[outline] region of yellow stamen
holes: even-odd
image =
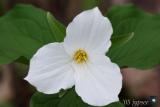
[[[73,58],[76,63],[80,64],[84,63],[88,60],[88,56],[86,52],[83,50],[80,49],[76,51]]]

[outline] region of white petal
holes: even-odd
[[[98,8],[93,8],[95,9],[85,11],[76,16],[72,22],[68,25],[67,30],[67,35],[64,41],[64,45],[67,50],[67,52],[71,53],[71,54],[78,49],[85,49],[91,51],[96,51],[99,53],[104,53],[107,51],[111,44],[110,40],[112,32],[113,32],[111,23],[110,22],[108,18],[104,17],[101,13]]]
[[[65,51],[62,43],[51,43],[47,45],[46,45],[38,50],[36,54],[33,57],[30,62],[30,67],[29,72],[26,78],[24,79],[26,80],[36,87],[38,91],[48,94],[51,94],[59,92],[60,89],[66,89],[71,88],[74,84],[74,74],[73,70],[71,66],[71,59],[67,54]]]
[[[119,67],[115,64],[111,62],[110,62],[109,58],[108,58],[104,56],[94,56],[96,57],[93,62],[89,63],[85,66],[82,67],[74,65],[75,69],[75,88],[77,93],[82,99],[82,100],[90,105],[97,106],[102,106],[107,105],[111,103],[119,100],[118,97],[118,95],[121,89],[122,85],[122,78]]]

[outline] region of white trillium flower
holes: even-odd
[[[119,101],[118,95],[121,89],[122,85],[122,76],[120,72],[120,69],[117,64],[111,62],[109,58],[105,54],[108,50],[111,45],[110,39],[113,31],[112,26],[108,18],[104,17],[101,13],[97,7],[96,8],[89,10],[83,12],[76,16],[72,22],[68,26],[66,32],[66,36],[63,43],[51,43],[46,45],[39,49],[33,57],[30,62],[30,67],[28,75],[25,79],[30,83],[37,88],[37,90],[46,94],[51,94],[58,93],[62,89],[67,89],[73,87],[75,84],[75,90],[77,94],[81,97],[84,102],[90,105],[98,106],[102,106],[107,105],[113,102]]]

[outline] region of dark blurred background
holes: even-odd
[[[98,1],[94,0],[93,1],[89,0],[0,0],[0,16],[4,15],[6,12],[13,8],[16,4],[20,3],[31,4],[35,6],[51,12],[55,17],[65,25],[67,25],[77,14],[83,10],[88,9],[96,4],[98,4],[99,7],[102,12],[102,13],[106,13],[108,9],[109,8],[113,5],[118,4],[123,4],[132,3],[136,5],[140,8],[148,12],[155,13],[160,13],[160,0],[96,0]],[[27,72],[28,68],[26,65],[18,63],[12,63],[10,64],[4,65],[0,65],[0,104],[4,103],[9,104],[6,106],[11,107],[29,107],[29,101],[35,90],[32,86],[31,86],[25,81],[23,79]],[[159,66],[149,70],[142,71],[132,68],[122,69],[122,72],[124,79],[123,81],[124,87],[120,95],[121,101],[123,102],[125,98],[126,99],[134,99],[132,98],[144,99],[150,96],[157,96],[157,100],[160,101],[159,99],[160,95],[160,68]],[[156,106],[156,107],[160,107],[159,101]]]
[[[12,7],[18,3],[20,3],[31,4],[41,8],[48,11],[52,12],[54,15],[56,17],[62,22],[66,24],[71,21],[73,17],[83,9],[86,8],[86,9],[90,7],[88,6],[87,5],[87,4],[91,4],[89,5],[92,6],[97,3],[97,5],[98,3],[100,8],[103,13],[106,12],[109,7],[115,4],[122,4],[131,3],[135,4],[139,7],[147,11],[155,13],[160,11],[160,0],[92,0],[94,1],[90,0],[0,0],[0,14],[2,15],[9,10],[13,8]]]

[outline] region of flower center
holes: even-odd
[[[73,58],[76,63],[80,64],[84,63],[88,60],[88,56],[86,52],[83,50],[80,49],[76,51]]]

